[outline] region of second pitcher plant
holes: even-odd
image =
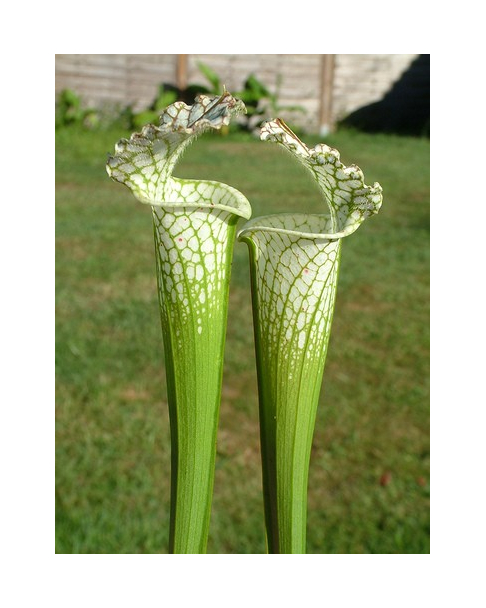
[[[246,223],[238,234],[249,246],[259,396],[264,500],[268,552],[273,553],[305,553],[306,539],[307,485],[311,445],[334,308],[342,239],[355,231],[368,216],[378,212],[382,202],[382,191],[380,185],[365,186],[362,171],[355,166],[346,167],[341,163],[339,153],[324,144],[311,149],[301,142],[282,120],[269,121],[262,129],[261,139],[275,142],[287,150],[311,172],[321,190],[327,206],[327,214],[287,213],[256,218]]]

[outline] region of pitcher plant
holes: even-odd
[[[108,158],[107,171],[111,178],[127,186],[139,201],[150,205],[152,210],[160,313],[164,343],[171,436],[171,515],[169,553],[206,553],[213,486],[216,439],[220,403],[230,275],[236,224],[240,218],[248,219],[251,215],[251,207],[244,195],[231,186],[214,181],[175,178],[172,172],[184,149],[199,135],[210,129],[220,129],[229,124],[231,118],[245,111],[244,104],[225,91],[221,96],[198,96],[192,106],[177,102],[169,106],[160,117],[160,126],[149,125],[116,145],[114,155]]]
[[[367,217],[378,212],[382,203],[382,187],[377,183],[370,187],[365,185],[362,171],[356,165],[344,166],[337,151],[323,143],[309,149],[282,120],[276,119],[264,124],[260,139],[274,142],[285,149],[309,171],[317,183],[326,204],[326,212],[321,214],[285,213],[255,218],[246,223],[239,232],[238,239],[247,243],[249,248],[253,314],[259,399],[263,484],[267,546],[268,553],[306,553],[307,488],[311,446],[336,296],[342,240],[354,232]]]

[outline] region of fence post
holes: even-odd
[[[319,133],[324,136],[330,133],[333,129],[332,105],[334,88],[334,72],[335,54],[323,54],[321,57],[321,83],[320,98],[319,121]]]
[[[177,54],[176,59],[176,85],[179,91],[184,91],[187,87],[187,54]]]

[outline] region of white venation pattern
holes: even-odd
[[[251,227],[249,221],[240,233],[240,237],[251,242],[258,303],[258,319],[264,350],[280,360],[288,358],[290,364],[301,358],[303,350],[308,359],[321,356],[323,346],[327,339],[335,294],[341,240],[314,238],[312,233],[302,233],[298,229],[322,226],[328,220],[319,216],[283,214],[279,216],[269,216],[255,220],[255,226]]]
[[[116,144],[115,155],[109,157],[106,168],[110,177],[130,188],[137,199],[152,206],[155,234],[159,289],[163,319],[173,322],[176,318],[183,323],[193,320],[199,336],[204,333],[204,319],[213,328],[212,312],[217,306],[220,310],[224,305],[218,298],[227,300],[227,287],[222,291],[233,246],[235,224],[238,217],[250,218],[251,208],[245,196],[233,187],[215,181],[180,179],[172,176],[174,166],[189,143],[208,129],[218,129],[229,123],[232,116],[246,111],[244,104],[225,91],[221,96],[198,96],[192,106],[177,102],[169,106],[160,117],[160,126],[148,125],[128,139],[122,139]],[[172,325],[166,330],[173,340]]]
[[[266,122],[261,131],[261,139],[276,142],[288,151],[311,172],[319,187],[324,197],[329,215],[329,221],[322,236],[328,236],[332,238],[341,238],[354,232],[367,217],[378,212],[382,203],[382,188],[376,181],[372,187],[364,185],[364,177],[360,168],[355,165],[345,166],[340,160],[340,155],[338,151],[324,144],[319,144],[312,148],[308,148],[290,129],[281,119]]]
[[[199,181],[178,179],[171,176],[175,165],[190,142],[209,129],[218,129],[230,123],[231,117],[245,111],[244,104],[226,92],[221,96],[211,97],[203,95],[198,96],[191,107],[182,102],[177,102],[168,107],[160,117],[160,126],[148,125],[143,127],[141,133],[135,133],[128,139],[122,139],[115,145],[115,155],[108,157],[107,171],[111,178],[129,187],[139,201],[153,205],[163,205],[168,202],[181,204],[197,201],[202,198],[201,204],[224,204],[242,210],[243,217],[250,217],[249,205],[245,198],[233,188],[216,182],[206,182],[204,187]]]
[[[212,317],[219,319],[227,286],[229,267],[227,262],[228,250],[228,212],[224,210],[202,208],[189,210],[153,207],[157,262],[159,277],[159,296],[162,308],[162,313],[176,332],[174,337],[178,343],[178,347],[183,348],[182,337],[184,324],[193,323],[197,334],[208,340],[207,334],[203,336],[204,328],[210,327]]]
[[[258,297],[258,311],[261,339],[276,358],[280,358],[289,344],[289,356],[305,349],[307,358],[312,358],[311,353],[323,349],[326,342],[323,337],[330,326],[336,287],[341,239],[355,231],[366,218],[378,211],[382,203],[382,188],[377,182],[371,187],[365,185],[363,174],[357,165],[346,167],[341,163],[339,152],[321,143],[310,150],[281,119],[267,122],[262,128],[260,138],[280,144],[304,165],[314,176],[326,203],[327,213],[320,214],[288,213],[256,218],[247,222],[239,232],[239,238],[249,243],[256,269],[254,275]]]

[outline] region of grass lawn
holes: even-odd
[[[123,133],[119,131],[90,132],[67,129],[57,132],[56,157],[57,200],[56,223],[56,520],[56,553],[167,553],[169,521],[170,440],[161,331],[159,321],[150,208],[138,203],[127,189],[109,179],[105,171],[106,157]],[[341,131],[325,140],[340,150],[343,162],[357,164],[363,169],[367,185],[379,180],[385,192],[381,211],[343,243],[340,282],[313,446],[309,482],[308,553],[429,553],[429,140]],[[208,553],[265,553],[260,464],[257,393],[246,244],[235,245],[213,506]],[[175,175],[220,180],[239,188],[251,202],[254,216],[279,211],[323,211],[316,186],[302,168],[274,145],[243,137],[206,135],[188,150]],[[320,140],[305,137],[312,145]]]

